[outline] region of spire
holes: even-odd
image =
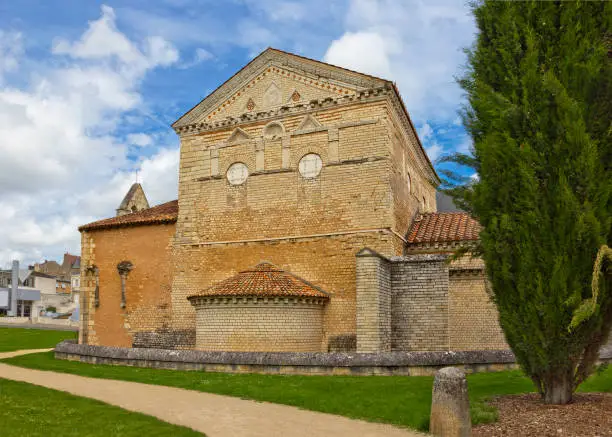
[[[149,204],[143,189],[140,183],[136,182],[131,187],[118,208],[117,207],[116,214],[117,216],[121,216],[135,212],[141,211],[149,208]]]

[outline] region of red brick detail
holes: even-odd
[[[478,240],[481,227],[479,223],[467,213],[459,212],[457,213],[427,213],[422,215],[414,221],[408,235],[407,244],[431,243],[461,241]]]
[[[220,282],[188,298],[202,296],[253,296],[276,297],[316,297],[329,298],[328,294],[312,284],[290,273],[280,269],[268,262],[262,262],[252,268],[240,272],[236,275]]]
[[[178,201],[174,200],[141,211],[116,217],[101,220],[84,225],[79,227],[79,231],[121,227],[165,223],[172,223],[176,222],[178,215]]]

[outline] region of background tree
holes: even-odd
[[[468,70],[459,83],[467,93],[469,103],[464,113],[464,123],[474,142],[472,156],[454,155],[444,160],[473,168],[480,178],[471,183],[451,171],[445,171],[447,192],[482,223],[481,251],[504,333],[522,368],[531,378],[547,403],[568,403],[577,387],[594,369],[600,347],[606,340],[612,326],[612,257],[606,245],[612,246],[612,130],[610,120],[612,112],[612,91],[611,46],[612,2],[538,1],[506,2],[483,1],[472,4],[479,32],[474,48],[468,52]]]

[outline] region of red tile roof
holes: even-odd
[[[79,227],[79,231],[90,230],[94,230],[119,227],[144,225],[164,223],[172,223],[176,222],[178,215],[178,200],[174,200],[141,211],[116,217],[101,220],[84,225]]]
[[[267,262],[262,262],[254,267],[240,272],[236,275],[222,281],[188,298],[218,296],[253,296],[276,297],[314,297],[329,298],[328,294],[317,287],[302,279]]]
[[[446,213],[427,213],[418,218],[414,222],[408,234],[407,244],[420,244],[463,241],[478,240],[481,227],[479,223],[467,213],[463,212],[451,212]]]

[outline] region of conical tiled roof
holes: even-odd
[[[279,268],[268,262],[262,262],[251,268],[240,272],[236,275],[222,281],[188,298],[200,297],[223,296],[252,296],[275,297],[310,297],[329,298],[328,294],[317,287],[302,279],[294,275]]]

